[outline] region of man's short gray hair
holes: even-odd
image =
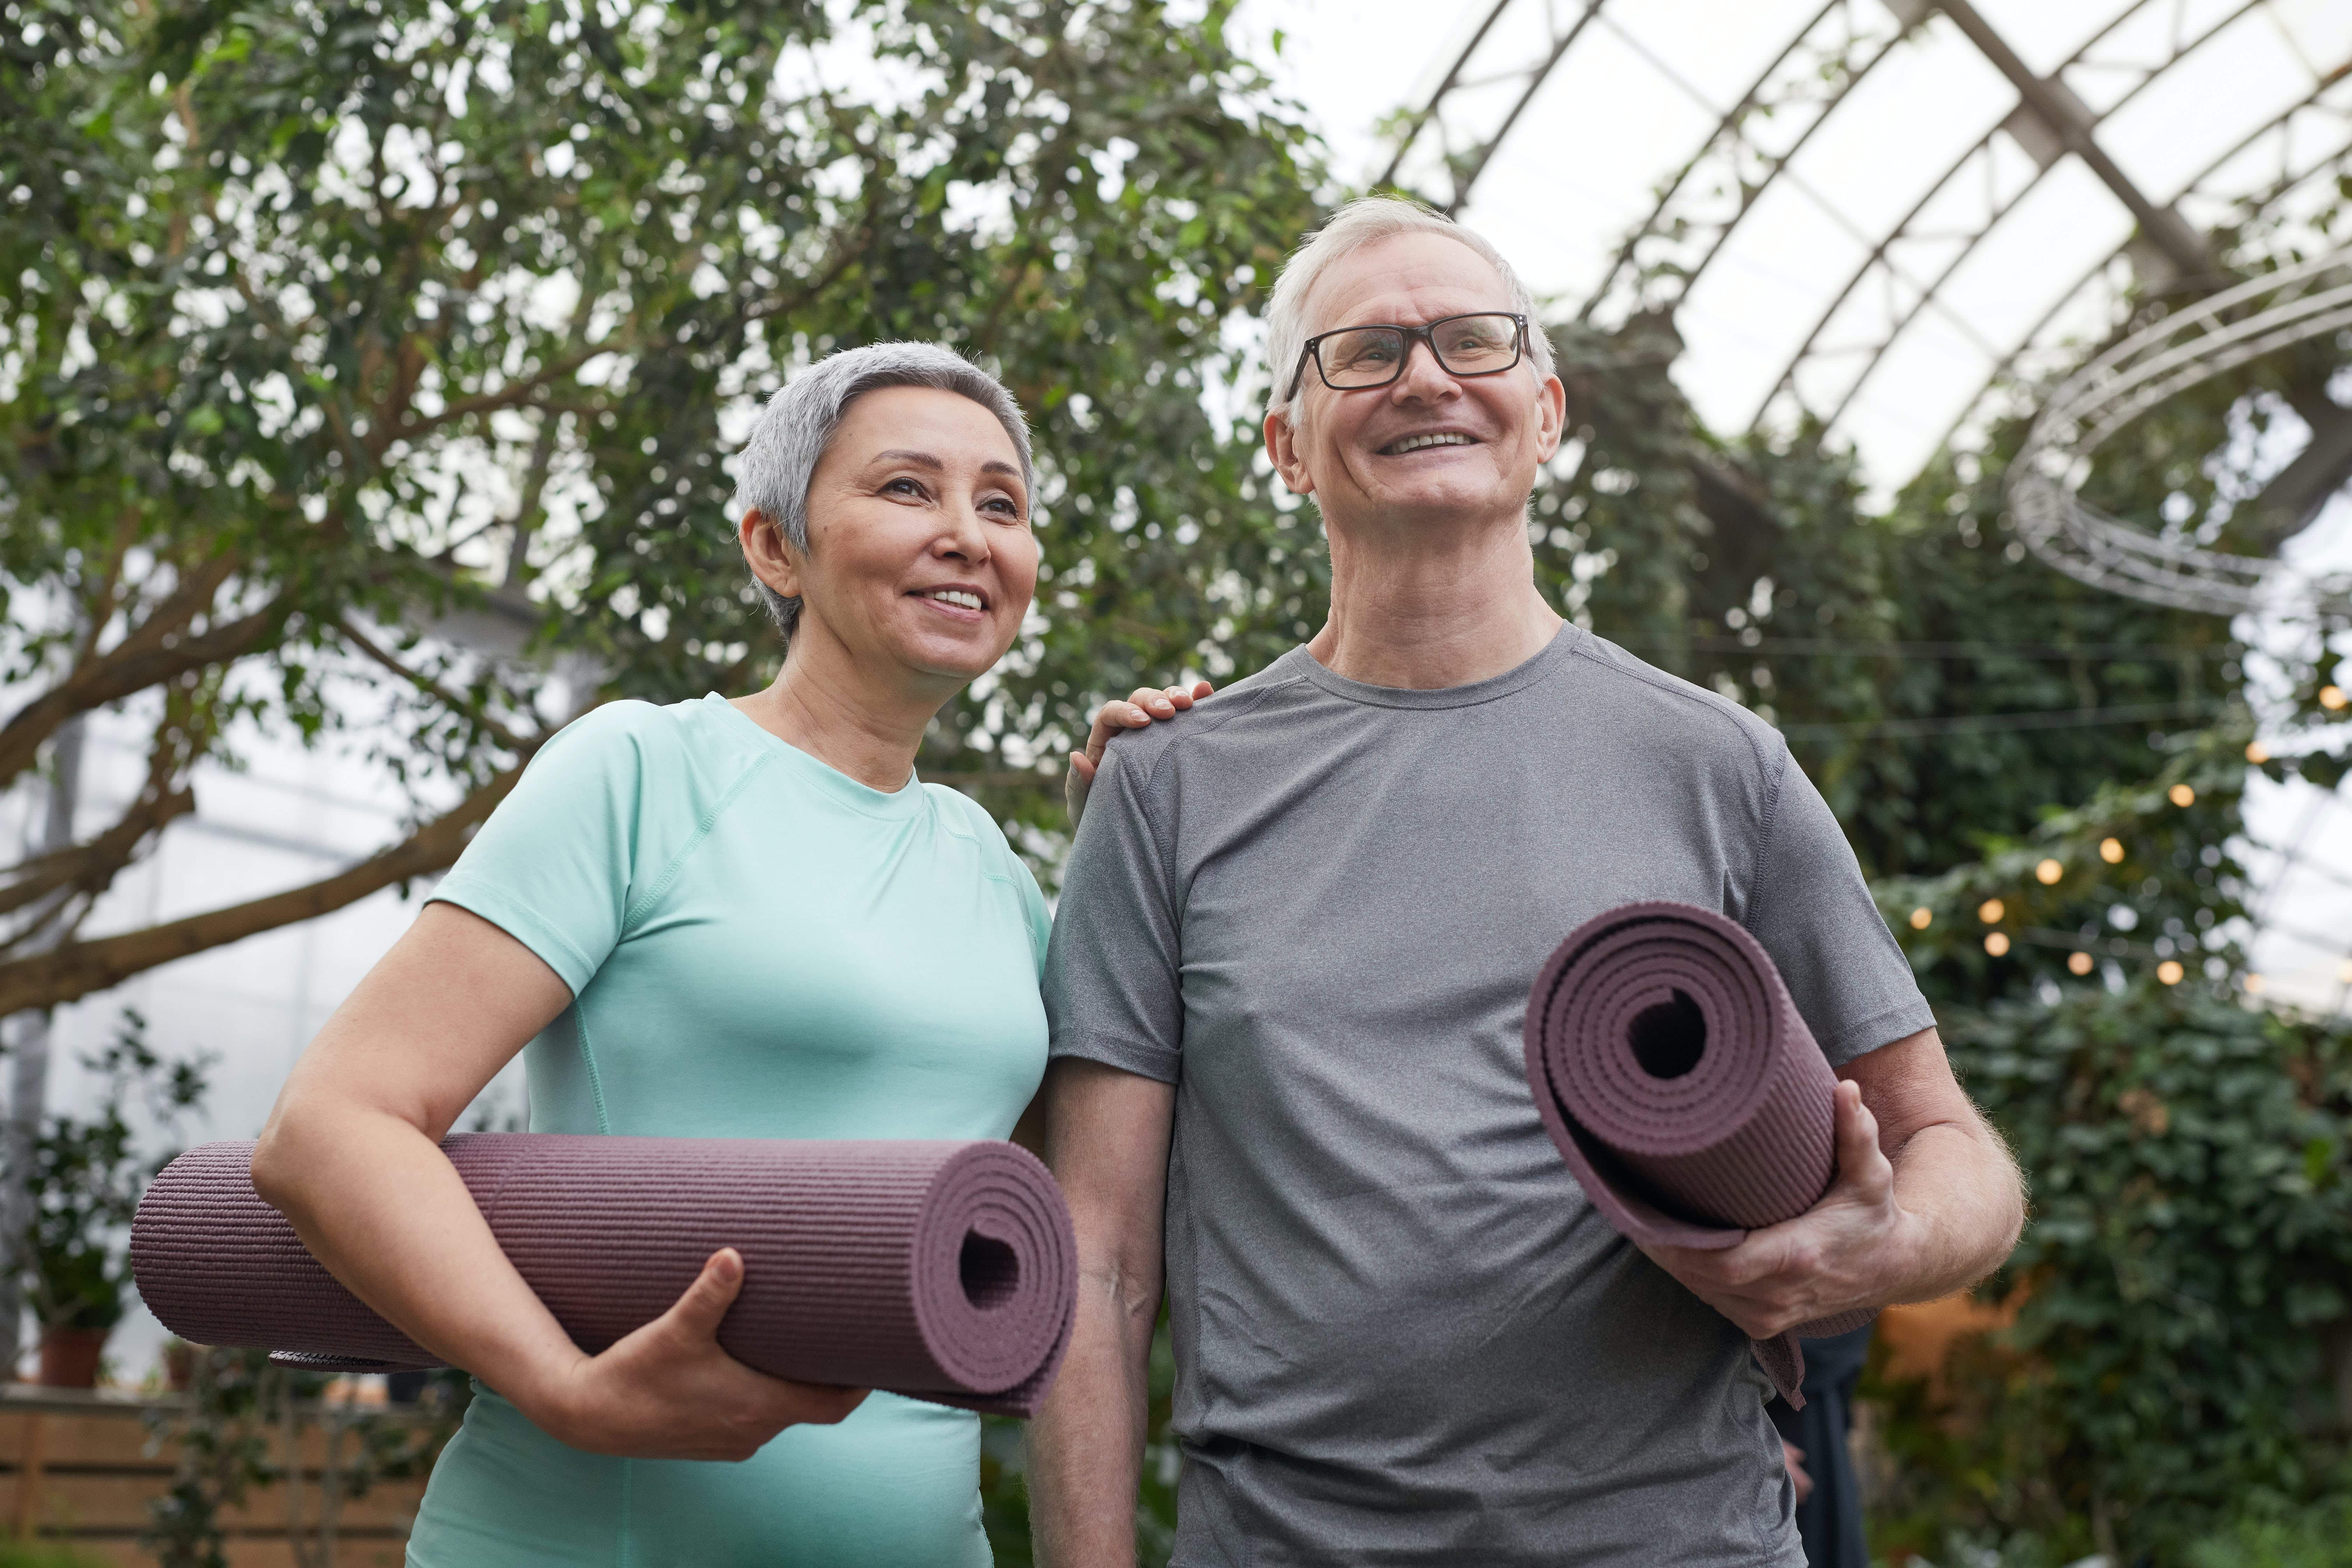
[[[1434,232],[1463,245],[1495,267],[1507,288],[1510,310],[1528,320],[1527,353],[1538,385],[1555,373],[1551,343],[1538,321],[1534,299],[1511,266],[1487,239],[1417,201],[1374,195],[1348,203],[1321,228],[1310,234],[1286,263],[1274,289],[1268,310],[1268,353],[1273,377],[1267,403],[1267,413],[1290,417],[1291,391],[1308,331],[1303,308],[1315,285],[1332,264],[1358,247],[1400,235]]]
[[[733,515],[739,521],[747,510],[757,509],[797,552],[808,549],[807,499],[813,474],[851,404],[865,393],[898,385],[933,388],[966,396],[996,416],[1017,451],[1025,499],[1034,494],[1031,445],[1024,415],[1011,393],[993,376],[946,348],[924,342],[889,342],[836,352],[797,374],[769,400],[740,454]],[[781,595],[755,577],[754,582],[780,631],[789,640],[801,612],[801,600]]]

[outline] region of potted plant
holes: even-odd
[[[164,1161],[142,1162],[133,1148],[134,1132],[123,1111],[133,1098],[144,1103],[154,1121],[168,1131],[201,1103],[205,1089],[204,1063],[164,1063],[145,1043],[145,1020],[127,1008],[114,1041],[83,1064],[104,1078],[107,1088],[99,1114],[87,1120],[63,1115],[48,1117],[36,1146],[32,1180],[29,1297],[41,1328],[38,1382],[54,1386],[95,1387],[105,1342],[124,1311],[128,1278],[125,1236],[147,1181]]]

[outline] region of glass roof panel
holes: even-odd
[[[2218,155],[2282,113],[2308,92],[2313,79],[2285,36],[2261,12],[2250,12],[2180,59],[2102,123],[2097,133],[2100,142],[2152,200],[2168,203]]]
[[[1843,90],[1820,57],[1842,37],[1892,37],[1895,24],[1884,0],[1601,0],[1486,163],[1461,216],[1509,252],[1537,290],[1573,310],[1604,281],[1620,247],[1760,76],[1767,111],[1745,121],[1746,152],[1733,159],[1719,143],[1667,207],[1669,228],[1640,247],[1643,261],[1696,271],[1685,293],[1671,273],[1652,279],[1642,299],[1674,308],[1687,347],[1676,375],[1710,421],[1731,432],[1770,405],[1785,374],[1815,413],[1847,407],[1842,426],[1881,488],[1906,479],[1944,431],[1919,432],[1984,398],[1988,378],[2011,363],[2031,371],[2060,342],[2104,335],[2123,275],[2104,270],[2132,228],[2125,205],[2019,108],[2017,89],[1940,11]],[[2099,143],[2148,195],[2206,227],[2242,223],[2243,203],[2323,165],[2352,142],[2352,0],[1974,0],[1978,11],[2032,70],[2053,73],[2097,114]],[[1243,28],[1285,26],[1293,39],[1281,70],[1331,136],[1343,177],[1366,182],[1390,160],[1372,126],[1391,109],[1423,107],[1494,1],[1462,0],[1441,29],[1403,0],[1244,0]],[[1493,133],[1556,42],[1585,17],[1582,0],[1507,0],[1437,119],[1457,155]],[[1413,146],[1401,177],[1442,200],[1452,193],[1437,136]],[[1403,72],[1393,41],[1429,36],[1433,52]],[[1621,282],[1601,319],[1637,302]],[[2319,109],[2294,110],[2330,75]],[[1381,96],[1409,76],[1423,97]]]

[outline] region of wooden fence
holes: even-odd
[[[157,1446],[144,1415],[178,1407],[178,1395],[142,1398],[108,1392],[89,1393],[16,1385],[0,1388],[0,1496],[15,1535],[66,1542],[97,1561],[152,1568],[156,1559],[139,1542],[151,1521],[150,1503],[170,1490],[178,1457],[170,1444]],[[272,1433],[270,1460],[283,1467],[293,1450],[301,1460],[281,1483],[252,1491],[244,1506],[221,1514],[232,1568],[398,1568],[425,1479],[376,1482],[362,1498],[339,1497],[329,1463],[341,1429],[364,1408],[330,1404],[305,1406]]]

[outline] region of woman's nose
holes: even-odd
[[[983,563],[991,557],[986,523],[973,506],[949,506],[942,520],[943,526],[934,543],[935,552],[961,558],[974,564]]]

